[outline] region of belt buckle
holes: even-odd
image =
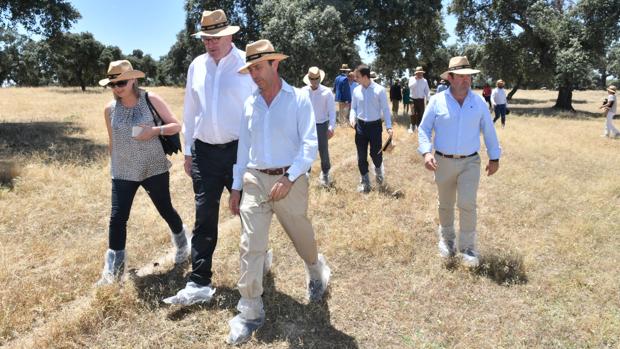
[[[467,156],[461,155],[453,155],[453,158],[458,159],[464,158]]]

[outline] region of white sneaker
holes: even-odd
[[[454,257],[456,255],[456,251],[455,244],[454,240],[447,240],[441,237],[438,244],[438,248],[440,256],[444,258]]]
[[[205,303],[210,302],[213,297],[215,293],[216,289],[211,286],[211,283],[207,286],[202,286],[191,281],[186,283],[186,287],[178,292],[175,296],[172,296],[164,299],[163,302],[169,304],[186,305],[190,305],[200,303]]]
[[[462,264],[467,267],[472,268],[478,267],[479,263],[479,254],[474,250],[469,248],[461,252],[461,254]]]

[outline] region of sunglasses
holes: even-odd
[[[220,37],[202,37],[202,41],[205,43],[218,43],[220,39]]]
[[[129,80],[123,80],[122,81],[114,82],[109,82],[107,86],[111,87],[109,88],[121,87],[125,87],[127,85],[128,81]]]
[[[309,80],[319,80],[319,78],[317,77],[315,78],[309,78]]]

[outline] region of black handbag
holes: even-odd
[[[182,149],[179,132],[175,134],[173,135],[159,135],[159,139],[161,142],[164,151],[168,156],[183,150]],[[165,124],[161,118],[159,114],[155,108],[152,104],[148,96],[148,92],[145,92],[145,98],[148,106],[153,116],[153,120],[156,126],[161,126]]]

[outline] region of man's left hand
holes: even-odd
[[[334,136],[335,132],[334,130],[328,130],[327,133],[327,138],[330,139]]]
[[[499,161],[489,161],[488,164],[485,169],[487,173],[487,176],[490,176],[497,172],[499,168]]]
[[[393,136],[393,130],[394,129],[391,128],[387,129],[387,131],[388,135]]]
[[[289,180],[289,178],[283,175],[274,185],[270,191],[269,198],[274,201],[277,201],[284,198],[286,196],[293,185],[293,182]]]

